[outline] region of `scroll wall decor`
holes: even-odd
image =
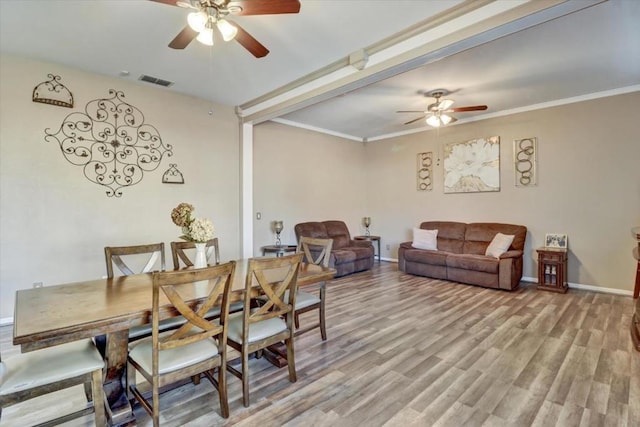
[[[518,140],[514,140],[514,166],[516,186],[533,186],[537,184],[537,138],[525,138]]]
[[[58,131],[53,133],[47,127],[45,140],[57,142],[66,160],[77,166],[82,166],[85,177],[92,182],[107,188],[106,193],[108,197],[122,197],[122,189],[137,184],[143,179],[144,173],[157,169],[165,155],[169,157],[173,154],[171,145],[163,143],[159,133],[155,127],[146,123],[143,113],[136,107],[124,101],[125,93],[109,89],[110,98],[95,99],[86,104],[85,113],[75,112],[68,115],[63,121]]]
[[[417,187],[418,191],[431,191],[433,188],[432,176],[433,156],[433,152],[426,152],[422,153],[417,153]]]

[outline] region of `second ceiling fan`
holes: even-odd
[[[169,43],[169,47],[176,49],[183,49],[195,39],[206,45],[213,45],[215,31],[221,35],[224,41],[236,40],[256,58],[264,57],[268,54],[269,50],[235,22],[228,19],[229,15],[241,16],[256,15],[298,13],[300,9],[300,0],[150,0],[156,2],[194,10],[187,17],[188,25]]]
[[[425,93],[425,97],[431,97],[435,98],[435,102],[429,105],[426,110],[405,110],[397,111],[397,113],[423,113],[423,115],[404,124],[406,125],[411,124],[426,118],[426,123],[433,127],[440,127],[454,122],[458,119],[448,114],[459,112],[480,111],[487,110],[488,106],[484,105],[451,108],[454,102],[453,100],[447,99],[440,99],[445,96],[451,93],[443,89],[438,89]]]

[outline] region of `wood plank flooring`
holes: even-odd
[[[188,383],[161,396],[161,421],[163,426],[545,426],[640,426],[640,352],[633,350],[629,330],[634,304],[632,298],[571,289],[566,295],[537,291],[534,285],[525,283],[513,293],[412,276],[398,272],[396,263],[383,263],[366,272],[338,279],[327,285],[328,341],[321,342],[319,331],[299,336],[296,341],[297,383],[289,383],[286,368],[277,369],[263,359],[252,359],[250,376],[251,408],[242,407],[240,381],[229,375],[230,417],[227,421],[219,416],[218,396],[210,383],[204,380],[197,386]],[[84,404],[82,389],[78,387],[4,409],[0,426],[25,426],[52,413],[61,413]],[[11,345],[11,326],[0,327],[0,349],[5,357],[19,350]],[[140,426],[150,425],[150,419],[139,407],[134,412]],[[91,426],[91,416],[70,422],[68,426]]]

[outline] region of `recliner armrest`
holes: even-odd
[[[504,253],[499,257],[500,259],[511,258],[518,258],[523,256],[523,251],[521,250],[511,250]]]

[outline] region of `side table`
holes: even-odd
[[[381,259],[381,238],[380,236],[368,235],[370,236],[364,235],[360,235],[362,236],[354,236],[353,240],[365,240],[375,242],[377,242],[377,249],[378,247],[377,253],[378,263],[380,263]]]
[[[298,249],[296,245],[268,245],[262,247],[262,255],[264,256],[268,253],[275,253],[277,257],[282,257],[285,253],[294,252]]]
[[[566,293],[568,289],[567,278],[567,249],[561,248],[541,247],[536,250],[538,253],[538,289],[552,291],[562,293]]]

